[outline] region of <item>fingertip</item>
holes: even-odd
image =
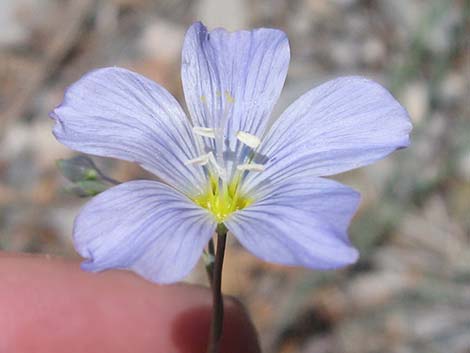
[[[87,273],[79,269],[79,262],[40,256],[18,256],[14,254],[0,253],[0,309],[3,313],[0,318],[3,343],[11,353],[36,352],[58,353],[66,350],[70,352],[97,351],[101,353],[140,352],[159,351],[181,353],[206,352],[211,317],[212,294],[208,288],[185,284],[161,286],[150,283],[127,271],[110,271],[99,273]],[[225,317],[221,353],[260,353],[256,333],[247,313],[239,301],[227,296],[225,300]]]
[[[224,298],[226,317],[224,324],[225,335],[222,338],[222,352],[225,353],[236,352],[257,353],[261,352],[259,345],[258,336],[254,325],[245,307],[239,299],[235,297],[228,296]],[[235,350],[231,350],[232,346]]]
[[[221,345],[221,353],[260,353],[256,331],[251,321],[247,312],[239,301],[231,297],[224,297],[224,312],[225,312]],[[178,353],[183,353],[206,352],[212,313],[212,309],[210,304],[192,307],[187,310],[182,312],[176,317],[172,326],[172,333],[174,344],[178,349]],[[206,294],[210,297],[210,293],[207,289]]]

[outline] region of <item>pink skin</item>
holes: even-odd
[[[0,352],[19,353],[64,353],[141,353],[157,352],[172,353],[205,353],[211,314],[211,294],[207,289],[183,284],[161,286],[150,283],[127,271],[108,271],[96,274],[81,271],[78,262],[36,256],[0,253]],[[222,353],[259,353],[256,334],[248,316],[240,304],[227,297]]]

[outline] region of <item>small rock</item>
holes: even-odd
[[[236,1],[203,0],[202,0],[201,0],[197,9],[198,18],[210,29],[221,27],[225,28],[228,30],[237,30],[246,28],[248,24],[247,19],[249,18],[247,6],[246,2],[244,0]]]
[[[425,82],[421,81],[415,81],[408,84],[400,95],[400,100],[408,111],[413,122],[417,124],[421,123],[425,118],[428,113],[429,109],[429,100],[430,100],[428,88]]]
[[[468,150],[462,152],[458,157],[457,166],[457,171],[460,177],[469,182],[470,182],[470,148],[466,149]]]
[[[369,37],[364,43],[362,47],[362,59],[366,65],[371,65],[378,64],[384,60],[386,52],[386,49],[382,41],[375,37]]]
[[[396,273],[389,271],[385,271],[361,276],[355,280],[352,280],[349,286],[348,293],[352,305],[359,310],[363,310],[366,308],[383,305],[393,298],[396,295],[403,292],[414,285],[415,283],[414,279],[401,273]]]
[[[330,45],[329,52],[331,55],[331,60],[341,69],[349,69],[357,66],[359,53],[357,46],[353,41],[349,40],[344,40],[339,38],[335,40],[331,40]]]
[[[179,58],[183,39],[185,33],[185,29],[177,24],[160,19],[159,19],[146,27],[139,41],[139,46],[145,55],[151,58],[156,58],[163,61],[171,61]]]
[[[55,165],[55,161],[70,154],[71,151],[56,141],[52,133],[53,121],[49,119],[39,119],[30,124],[22,123],[18,123],[8,128],[4,137],[0,144],[0,159],[5,159],[16,160],[21,155],[25,153],[32,152],[38,167],[42,169]]]
[[[337,12],[337,8],[334,3],[334,2],[327,0],[306,0],[306,4],[311,11],[311,15],[316,18],[318,19],[328,17],[330,17]]]
[[[466,87],[466,80],[465,76],[458,72],[454,71],[446,75],[442,82],[440,86],[440,97],[444,103],[448,103],[452,104],[457,102],[464,97],[465,94],[468,94],[468,90]]]

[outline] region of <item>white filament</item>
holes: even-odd
[[[217,176],[221,179],[225,181],[226,181],[227,177],[227,173],[224,167],[220,166],[220,165],[217,161],[213,153],[211,151],[208,155],[210,165],[212,166],[215,171]]]

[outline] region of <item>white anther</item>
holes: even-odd
[[[211,153],[203,155],[202,155],[193,159],[189,160],[185,162],[185,165],[198,165],[203,166],[209,163]]]
[[[248,171],[261,172],[265,170],[265,169],[264,165],[254,163],[250,163],[248,164],[242,164],[237,166],[237,169],[241,171]]]
[[[256,136],[246,132],[240,131],[238,131],[236,135],[237,139],[239,140],[246,145],[254,149],[254,148],[258,147],[261,142],[261,140]]]
[[[211,128],[209,128],[196,126],[192,129],[195,134],[198,135],[205,137],[211,138],[215,138],[215,129]]]

